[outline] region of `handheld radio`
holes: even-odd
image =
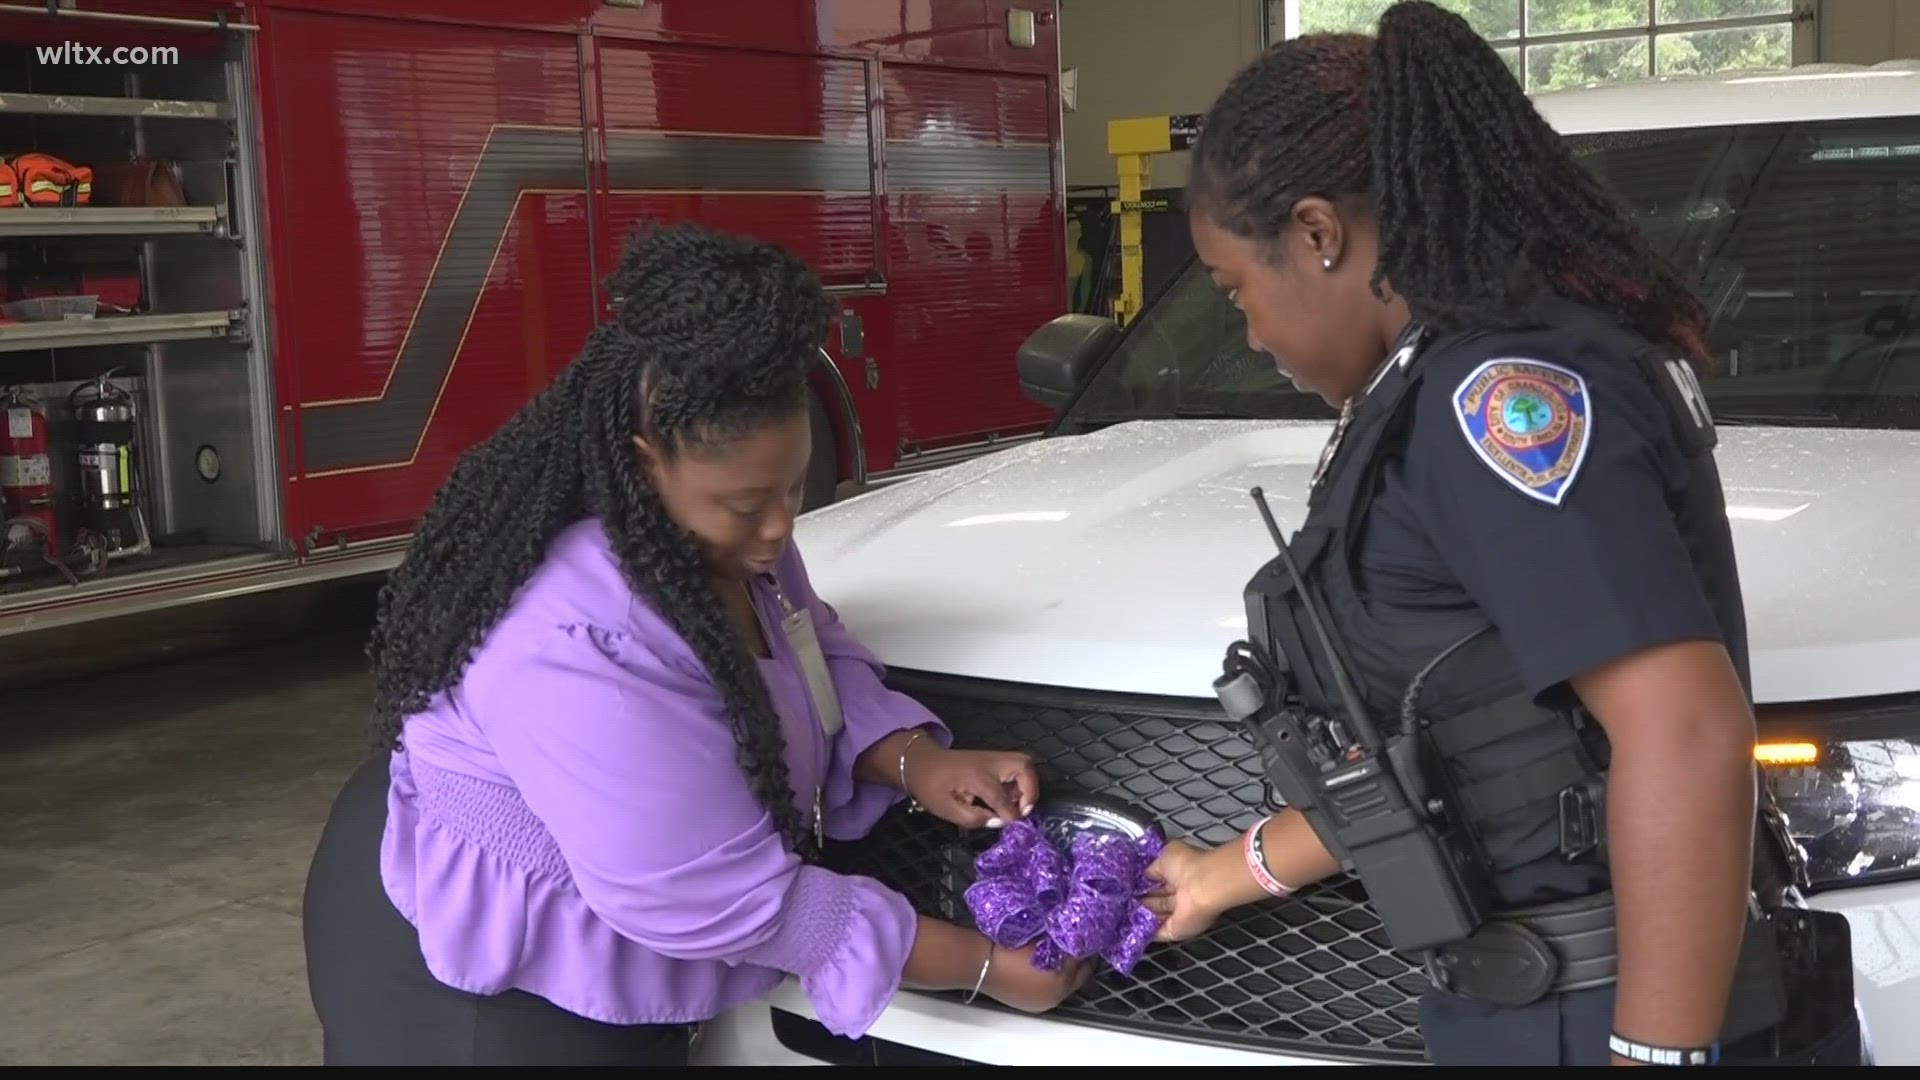
[[[1325,660],[1320,670],[1330,673],[1341,715],[1333,718],[1306,707],[1291,691],[1291,668],[1274,671],[1265,657],[1285,658],[1260,642],[1273,639],[1269,620],[1287,613],[1268,610],[1269,600],[1259,596],[1260,615],[1249,627],[1249,638],[1229,647],[1224,673],[1212,685],[1228,715],[1251,730],[1273,789],[1287,806],[1299,811],[1342,866],[1359,878],[1396,951],[1419,952],[1462,940],[1478,929],[1497,902],[1490,871],[1471,834],[1430,779],[1432,765],[1419,732],[1404,724],[1390,737],[1384,737],[1362,704],[1315,601],[1293,559],[1260,487],[1251,491]]]

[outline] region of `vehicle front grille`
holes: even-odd
[[[1355,879],[1343,876],[1278,902],[1256,904],[1227,915],[1200,939],[1175,946],[1155,944],[1129,978],[1105,969],[1052,1017],[1201,1041],[1373,1061],[1423,1061],[1417,1002],[1427,982],[1417,968],[1389,949],[1383,929]],[[1035,757],[1044,792],[1075,791],[1121,800],[1153,815],[1168,835],[1211,847],[1233,842],[1262,815],[1265,792],[1257,752],[1212,702],[1127,699],[895,672],[889,682],[927,705],[950,726],[958,747],[1022,749]],[[973,858],[994,839],[990,832],[965,833],[928,815],[895,811],[862,842],[836,846],[831,857],[842,870],[872,876],[904,892],[923,914],[971,926],[962,894],[972,880]]]

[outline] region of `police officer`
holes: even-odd
[[[1703,311],[1539,116],[1497,53],[1459,17],[1422,0],[1387,8],[1374,35],[1308,35],[1279,44],[1237,75],[1203,120],[1187,192],[1196,253],[1247,319],[1248,339],[1302,389],[1343,410],[1309,495],[1308,517],[1289,549],[1339,648],[1359,704],[1389,732],[1422,723],[1437,762],[1424,776],[1473,837],[1492,920],[1515,930],[1489,947],[1484,933],[1423,952],[1432,984],[1420,1018],[1430,1060],[1443,1064],[1686,1064],[1745,1059],[1860,1064],[1861,1040],[1850,990],[1819,995],[1777,944],[1806,931],[1793,899],[1792,859],[1767,819],[1754,768],[1745,622],[1707,411],[1692,369],[1709,363]],[[1175,842],[1155,867],[1162,941],[1193,938],[1232,907],[1278,898],[1343,869],[1309,819],[1287,808],[1214,852]],[[1272,563],[1250,585],[1250,612],[1281,611],[1271,652],[1306,708],[1339,719],[1345,712],[1291,583]],[[1405,910],[1439,896],[1386,896],[1370,883],[1375,908]]]

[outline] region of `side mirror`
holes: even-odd
[[[1081,388],[1096,366],[1122,335],[1114,320],[1089,314],[1074,313],[1057,317],[1033,332],[1017,352],[1017,369],[1022,390],[1029,399],[1052,409],[1062,409]]]

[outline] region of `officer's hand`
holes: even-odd
[[[1214,869],[1207,853],[1182,841],[1169,841],[1161,856],[1148,868],[1147,875],[1160,885],[1141,901],[1162,920],[1154,940],[1162,942],[1185,941],[1202,935],[1221,914],[1221,910],[1212,902],[1209,878]]]

